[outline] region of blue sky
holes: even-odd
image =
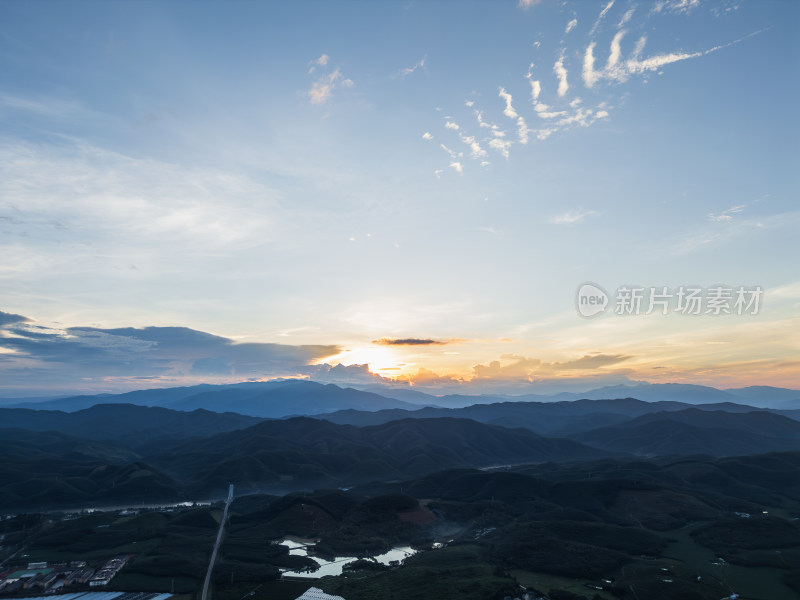
[[[798,117],[798,3],[786,1],[541,2],[2,2],[0,16],[0,310],[9,315],[0,326],[0,366],[6,395],[62,390],[115,390],[141,386],[301,375],[321,378],[340,361],[343,380],[374,381],[372,373],[438,389],[576,389],[606,382],[677,381],[729,386],[759,383],[799,387],[800,350],[790,334],[798,324]],[[575,309],[576,289],[591,281],[612,293],[621,286],[761,286],[764,304],[757,315],[604,315],[586,320]],[[166,350],[179,333],[187,339]]]

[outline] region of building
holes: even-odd
[[[312,587],[295,600],[346,600],[342,597],[337,595],[331,595],[327,594],[322,590],[318,588]]]

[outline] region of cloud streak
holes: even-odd
[[[400,69],[399,74],[401,77],[405,77],[413,73],[419,69],[424,69],[427,58],[426,54],[422,59],[410,67]]]
[[[398,339],[392,338],[380,338],[372,342],[373,344],[393,346],[419,346],[442,345],[449,343],[444,341],[426,338],[402,338]]]
[[[308,92],[308,96],[310,100],[311,104],[319,105],[327,103],[331,98],[336,89],[344,87],[352,87],[354,84],[352,80],[343,76],[339,68],[336,68],[329,72],[321,75],[313,82]],[[330,59],[328,55],[324,54],[312,62],[308,73],[312,74],[319,68],[327,68]]]
[[[552,224],[561,225],[572,225],[580,222],[589,217],[597,216],[601,213],[593,210],[589,210],[583,211],[580,210],[576,211],[568,211],[554,216],[548,221]]]
[[[742,41],[761,32],[757,31],[732,42],[697,51],[674,50],[657,52],[648,56],[643,53],[649,37],[642,35],[626,48],[627,24],[633,23],[636,6],[630,5],[615,18],[615,30],[608,43],[608,51],[605,57],[598,57],[596,36],[616,5],[615,0],[610,0],[603,5],[588,34],[588,40],[581,49],[571,51],[563,45],[558,51],[550,73],[535,74],[535,63],[530,63],[525,77],[528,81],[532,111],[537,123],[533,127],[529,126],[523,106],[515,105],[512,88],[504,85],[498,86],[499,111],[516,124],[516,136],[511,136],[484,116],[490,111],[476,105],[478,93],[464,103],[473,113],[480,129],[476,135],[470,135],[449,116],[445,123],[446,135],[457,135],[461,142],[471,146],[470,158],[481,161],[482,166],[488,165],[484,149],[497,153],[508,160],[515,146],[524,146],[532,139],[543,141],[560,132],[575,128],[586,128],[596,123],[610,118],[615,107],[608,99],[599,100],[597,88],[601,82],[607,83],[603,91],[624,83],[634,77],[659,72],[666,66],[710,54]],[[640,15],[643,21],[658,13],[688,14],[697,4],[691,0],[665,0],[657,11]],[[595,100],[586,104],[575,94],[580,82]],[[450,167],[461,173],[465,169],[462,161],[451,155]],[[563,30],[566,35],[577,28],[578,17],[574,15]],[[571,223],[576,214],[564,213],[562,224]],[[572,70],[580,75],[570,84],[569,74]]]

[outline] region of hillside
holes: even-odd
[[[475,467],[526,462],[577,460],[598,456],[599,451],[569,440],[544,438],[524,429],[508,429],[463,419],[400,420],[378,426],[359,428],[306,418],[294,418],[280,421],[268,421],[243,430],[185,443],[165,453],[150,455],[147,460],[191,485],[193,489],[215,490],[231,481],[246,488],[334,485],[338,486],[373,479],[396,479],[459,466]]]
[[[54,432],[35,432],[11,429],[0,429],[0,448],[3,458],[0,462],[0,507],[26,510],[64,506],[94,506],[101,504],[172,500],[178,498],[178,487],[174,481],[141,461],[136,454],[112,445],[82,439]]]
[[[233,413],[216,413],[202,409],[186,412],[156,407],[148,407],[129,404],[101,404],[71,413],[61,411],[18,408],[0,408],[0,420],[4,427],[24,429],[32,431],[56,431],[92,440],[111,440],[118,444],[134,447],[158,438],[173,438],[202,437],[247,427],[259,423],[261,419]]]
[[[577,434],[573,438],[593,446],[607,450],[649,456],[684,454],[707,454],[715,456],[731,456],[763,453],[773,451],[800,450],[800,423],[783,416],[761,411],[745,413],[729,413],[722,411],[701,411],[694,408],[682,411],[650,414],[614,426],[604,427]]]

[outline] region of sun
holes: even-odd
[[[412,364],[402,359],[396,349],[383,346],[371,346],[356,346],[345,349],[338,354],[320,359],[319,364],[324,363],[332,365],[341,364],[346,366],[366,364],[370,372],[388,378],[396,377],[403,374],[411,368]]]

